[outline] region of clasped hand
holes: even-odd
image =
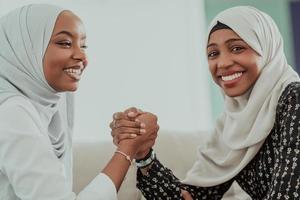
[[[155,143],[155,142],[159,128],[159,126],[157,123],[157,116],[153,114],[148,112],[144,112],[136,108],[133,107],[128,109],[123,112],[118,112],[113,114],[113,120],[110,124],[111,132],[111,136],[113,137],[113,141],[116,146],[118,146],[121,144],[125,144],[130,146],[136,151],[135,158],[140,159],[144,157]]]
[[[144,112],[139,109],[133,107],[128,109],[123,112],[118,112],[113,114],[113,120],[110,124],[111,132],[111,136],[113,137],[113,141],[116,146],[118,146],[123,143],[125,143],[135,149],[136,154],[135,155],[135,159],[141,159],[145,157],[148,153],[151,148],[154,144],[158,134],[159,126],[157,123],[157,116],[153,114],[148,112]],[[192,200],[191,195],[186,190],[181,190],[182,195],[183,199],[188,200]]]

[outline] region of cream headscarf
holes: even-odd
[[[43,70],[43,58],[53,31],[57,17],[64,9],[51,5],[37,4],[33,4],[14,10],[0,19],[0,105],[8,99],[17,96],[24,96],[28,98],[37,110],[41,117],[42,124],[41,131],[48,133],[50,139],[55,153],[59,158],[63,156],[65,149],[64,142],[67,137],[71,137],[73,126],[73,95],[69,93],[57,93],[54,89],[50,87],[45,78]]]
[[[206,187],[220,184],[229,180],[235,176],[254,158],[266,139],[274,125],[275,119],[276,109],[280,95],[288,84],[295,81],[299,81],[299,78],[295,71],[287,64],[283,49],[283,40],[277,27],[271,17],[255,8],[246,6],[241,6],[228,9],[222,12],[215,17],[210,25],[208,34],[218,21],[230,27],[236,33],[262,57],[261,74],[253,87],[245,94],[239,97],[232,98],[225,95],[225,111],[217,121],[216,126],[211,138],[205,147],[200,147],[199,152],[199,157],[183,182],[188,184]]]

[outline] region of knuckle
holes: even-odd
[[[118,145],[119,141],[117,137],[114,137],[113,141],[115,145]]]
[[[137,110],[137,108],[133,107],[131,107],[127,109],[126,108],[125,113],[132,112],[130,111],[136,112]]]
[[[124,138],[124,135],[119,135],[118,139],[121,140],[125,139]]]
[[[117,111],[116,113],[114,113],[112,117],[113,117],[114,120],[117,116],[118,114],[118,113]]]
[[[121,125],[121,120],[116,120],[114,126],[116,128],[120,127]]]
[[[132,123],[134,123],[134,126],[139,127],[141,123],[142,122],[136,122],[138,121]]]
[[[124,114],[122,112],[118,112],[114,114],[113,117],[115,120],[118,120],[122,118],[122,114]]]
[[[156,132],[159,131],[159,127],[160,129],[159,125],[156,125]]]
[[[120,135],[115,135],[115,137],[113,137],[117,140],[116,141],[120,140]]]
[[[114,131],[113,131],[115,136],[120,134],[120,130],[118,129],[114,129]]]
[[[135,107],[130,107],[129,110],[133,111],[137,111],[137,108]]]
[[[126,128],[124,127],[120,127],[118,128],[120,133],[122,133],[126,132]]]
[[[134,129],[134,133],[140,133],[140,129]]]
[[[157,122],[158,121],[158,117],[156,115],[152,115],[154,116],[154,121]]]

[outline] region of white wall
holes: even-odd
[[[88,44],[89,65],[81,82],[80,88],[77,93],[76,106],[76,117],[75,138],[96,138],[110,139],[110,133],[108,125],[114,112],[121,111],[130,106],[137,106],[144,110],[153,112],[158,115],[161,129],[182,131],[209,130],[212,126],[212,122],[209,87],[209,77],[204,50],[204,35],[205,31],[204,16],[203,0],[73,0],[72,2],[65,0],[54,1],[28,0],[0,0],[0,15],[15,7],[34,2],[49,2],[63,6],[72,10],[82,18],[86,26],[88,38]]]

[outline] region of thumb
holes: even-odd
[[[185,200],[193,200],[192,197],[188,191],[182,190],[181,189],[181,193],[184,199]]]
[[[134,118],[140,114],[137,112],[129,111],[131,112],[128,112],[127,116],[131,118]]]

